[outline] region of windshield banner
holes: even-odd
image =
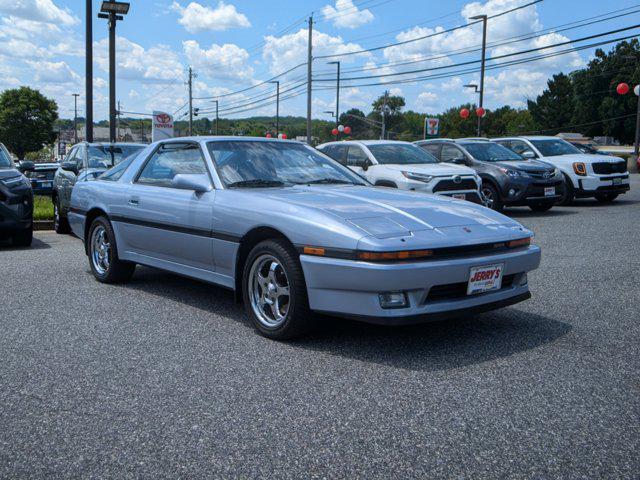
[[[174,137],[174,128],[173,117],[165,112],[155,111],[153,112],[152,127],[152,141],[154,142],[165,139]]]

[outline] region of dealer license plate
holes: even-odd
[[[52,186],[52,182],[43,182],[42,185],[43,188],[48,188]]]
[[[456,199],[463,200],[467,199],[465,194],[453,194],[452,197]]]
[[[556,192],[555,187],[545,187],[544,191],[544,195],[547,196],[555,196]]]
[[[492,265],[471,267],[467,291],[467,295],[471,295],[490,291],[499,290],[501,287],[504,264],[496,264]]]
[[[615,185],[619,185],[623,184],[625,179],[621,178],[613,178],[612,180],[612,184]]]

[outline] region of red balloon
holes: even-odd
[[[339,134],[339,130],[336,128],[335,127],[332,131],[332,136],[333,134],[335,136]]]
[[[479,106],[476,110],[476,115],[479,117],[484,117],[486,113],[486,111],[484,108],[480,107]]]
[[[288,138],[286,134],[284,133],[283,133],[281,138],[283,139],[287,139]]]
[[[351,127],[347,126],[345,126],[344,129],[344,133],[347,135],[351,134]]]
[[[271,133],[267,133],[266,136],[266,138],[272,138],[272,134]]]
[[[464,108],[460,110],[460,114],[461,118],[465,119],[469,117],[470,113],[469,109],[465,108]]]
[[[629,92],[629,86],[628,84],[623,82],[623,83],[618,84],[616,90],[618,94],[623,95],[624,95]]]

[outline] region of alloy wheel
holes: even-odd
[[[103,225],[99,225],[92,231],[91,242],[91,260],[94,268],[99,275],[105,275],[109,270],[111,258],[111,247],[105,227]]]
[[[254,261],[248,279],[249,296],[252,309],[261,324],[269,328],[279,327],[286,319],[290,304],[290,289],[287,275],[280,261],[272,255],[265,254],[260,256]]]

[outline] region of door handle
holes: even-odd
[[[130,205],[134,206],[138,206],[139,204],[139,200],[136,198],[130,198],[128,202]]]

